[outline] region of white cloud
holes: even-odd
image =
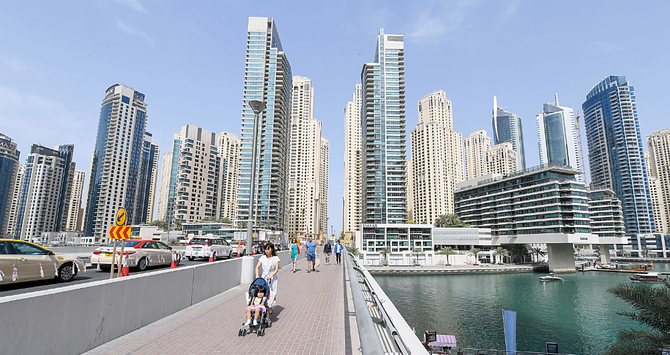
[[[589,44],[593,52],[604,53],[609,53],[621,50],[622,48],[619,44],[615,43],[608,43],[600,41],[596,41],[598,42],[593,42]]]
[[[501,21],[506,21],[512,18],[517,12],[518,8],[520,4],[520,1],[514,1],[507,3],[500,15],[499,14]]]
[[[3,58],[1,59],[0,60],[13,72],[22,72],[28,70],[28,68],[26,64],[16,58]]]
[[[138,0],[115,0],[115,1],[132,9],[138,11],[146,13],[147,11],[141,4]]]
[[[148,43],[153,44],[156,42],[143,32],[135,29],[129,26],[119,19],[118,18],[116,19],[117,23],[117,28],[123,32],[129,35],[134,36],[138,36],[142,38],[148,42]]]
[[[429,6],[420,14],[415,22],[411,24],[407,37],[418,42],[438,42],[445,36],[452,34],[460,29],[466,18],[467,13],[470,8],[478,4],[479,0],[459,0],[461,1],[439,2],[434,6]]]

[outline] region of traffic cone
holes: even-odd
[[[176,251],[174,251],[172,255],[171,269],[173,269],[177,267],[177,262]]]
[[[125,258],[123,262],[123,265],[121,273],[121,277],[129,276],[129,269],[128,258]]]
[[[210,263],[213,262],[213,252],[214,251],[210,250],[210,254],[209,261]]]

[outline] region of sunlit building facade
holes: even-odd
[[[513,148],[517,155],[517,166],[519,170],[524,170],[526,167],[525,151],[522,120],[519,116],[498,106],[496,97],[494,95],[493,120],[493,144],[496,145],[504,142],[508,142],[512,144]]]
[[[555,93],[555,103],[544,103],[542,114],[536,115],[540,164],[546,164],[550,163],[573,167],[578,170],[582,171],[582,164],[580,158],[580,150],[578,138],[578,128],[575,116],[574,110],[570,107],[559,106],[558,95]],[[584,181],[584,176],[581,174],[576,176],[578,181]]]

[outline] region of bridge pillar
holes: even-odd
[[[600,255],[600,259],[603,264],[608,264],[610,263],[610,259],[609,244],[600,244],[599,247]]]
[[[550,272],[576,272],[574,256],[573,244],[569,243],[559,243],[555,244],[547,243],[547,250],[548,264]]]

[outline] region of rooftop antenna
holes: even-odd
[[[555,93],[555,106],[559,106],[558,96],[556,90]]]

